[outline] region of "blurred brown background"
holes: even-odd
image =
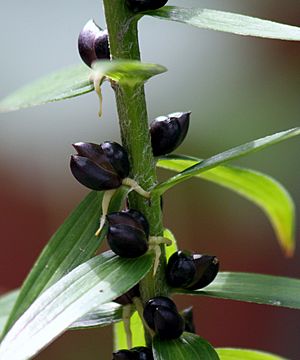
[[[203,158],[250,140],[299,125],[300,68],[300,43],[248,38],[197,29],[179,24],[144,18],[140,24],[140,38],[143,60],[163,64],[169,69],[167,73],[151,80],[146,87],[149,115],[149,119],[175,111],[192,110],[192,120],[188,138],[178,151]],[[0,188],[1,234],[0,271],[0,292],[19,287],[39,253],[51,235],[86,192],[71,176],[68,167],[68,159],[72,149],[70,144],[77,141],[101,142],[105,140],[119,140],[113,93],[106,84],[104,92],[104,113],[102,119],[97,118],[98,103],[95,93],[68,101],[0,115],[1,142]],[[300,252],[299,245],[293,259],[285,259],[281,253],[270,224],[263,213],[255,206],[231,192],[200,180],[191,180],[170,191],[165,197],[164,208],[165,223],[175,234],[181,247],[217,255],[221,261],[222,270],[259,272],[300,278]],[[89,18],[93,18],[104,28],[101,1],[70,2],[29,0],[23,3],[19,0],[1,4],[0,21],[1,60],[0,75],[1,80],[0,97],[4,96],[20,86],[49,72],[79,61],[76,45],[78,33]],[[177,297],[179,307],[194,304],[198,334],[206,338],[216,346],[246,347],[271,351],[292,359],[300,359],[300,311],[221,300]],[[299,209],[300,195],[299,139],[293,139],[243,159],[235,163],[262,171],[275,177],[287,187]],[[42,360],[111,359],[111,328],[90,331],[66,333],[36,358]],[[300,4],[297,0],[208,1],[186,0],[183,5],[232,11],[300,26]],[[170,0],[169,5],[182,5],[181,1]],[[161,178],[165,178],[169,173],[161,172]]]

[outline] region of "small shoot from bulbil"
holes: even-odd
[[[93,62],[100,60],[110,60],[110,55],[108,35],[107,29],[101,29],[93,20],[89,20],[84,27],[80,33],[78,39],[78,50],[81,58],[88,67],[92,68]],[[103,116],[102,115],[102,98],[101,85],[106,77],[100,74],[96,74],[92,73],[90,76],[90,81],[94,83],[94,88],[99,98],[100,105],[99,110],[99,117]]]
[[[172,241],[169,239],[165,237],[159,236],[153,236],[149,237],[149,249],[153,250],[155,253],[155,258],[153,268],[153,275],[154,277],[156,273],[160,262],[161,250],[161,249],[160,245],[163,244],[167,246],[171,246],[172,245]]]
[[[140,297],[139,286],[138,284],[132,288],[124,294],[115,299],[114,302],[118,303],[118,304],[122,305],[122,318],[124,326],[124,330],[126,335],[126,340],[128,348],[132,348],[132,335],[130,323],[131,317],[133,312],[132,307],[132,305],[136,303],[136,301],[140,301]]]

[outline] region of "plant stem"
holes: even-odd
[[[130,176],[136,180],[144,189],[149,190],[157,183],[155,165],[155,161],[152,153],[147,114],[144,86],[133,87],[123,86],[113,83],[112,85],[115,92],[122,142],[128,153],[131,165],[131,172]],[[130,12],[127,8],[124,0],[103,0],[106,21],[109,35],[110,49],[112,59],[125,59],[140,60],[137,23],[140,17]],[[163,232],[162,215],[160,204],[160,196],[155,196],[151,197],[151,203],[139,195],[131,193],[130,198],[130,206],[142,212],[148,220],[150,227],[150,234],[153,236],[161,236]],[[162,254],[159,268],[154,278],[151,271],[141,282],[140,287],[141,295],[143,303],[152,297],[159,295],[168,295],[168,290],[165,281],[164,271],[165,267],[165,253],[162,245]]]

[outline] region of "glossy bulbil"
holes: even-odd
[[[130,168],[128,156],[124,148],[116,142],[105,142],[99,145],[91,143],[80,142],[72,145],[78,153],[71,156],[70,166],[72,174],[83,185],[94,190],[105,190],[114,189],[120,187],[124,178],[128,176]]]
[[[143,315],[145,320],[150,328],[163,340],[168,340],[175,339],[181,336],[184,329],[184,323],[182,318],[179,314],[176,307],[175,303],[171,299],[164,297],[156,297],[148,301],[145,306]]]
[[[186,136],[189,126],[190,112],[177,112],[164,116],[160,116],[153,120],[150,125],[150,130],[152,149],[154,156],[158,156],[165,155],[173,151],[182,143]]]
[[[94,61],[103,59],[108,60],[110,59],[110,55],[108,39],[108,34],[107,30],[102,30],[93,20],[89,20],[84,27],[80,33],[78,39],[78,50],[81,57],[84,62],[90,67]]]
[[[107,215],[108,229],[107,238],[109,245],[113,252],[122,257],[133,258],[143,255],[148,249],[149,226],[147,219],[143,215],[143,214],[136,210],[131,209],[125,211],[112,213]]]
[[[219,270],[219,262],[216,256],[193,254],[187,251],[178,251],[172,255],[169,259],[166,270],[166,276],[167,282],[171,287],[183,288],[191,290],[194,290],[202,288],[210,284],[215,278]]]
[[[153,360],[153,357],[151,349],[146,347],[135,347],[129,350],[120,350],[118,351],[113,353],[113,359],[111,360]]]

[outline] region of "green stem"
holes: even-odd
[[[122,142],[128,153],[131,165],[131,172],[130,176],[136,180],[144,189],[149,190],[157,183],[155,164],[152,152],[148,124],[148,120],[145,95],[144,90],[144,86],[133,87],[123,86],[113,83],[112,86],[115,92]],[[105,15],[109,36],[110,48],[112,59],[125,59],[140,60],[137,23],[140,17],[133,14],[127,8],[124,0],[103,0]],[[150,202],[139,195],[131,193],[130,198],[130,206],[140,211],[145,215],[149,222],[150,228],[150,234],[153,236],[161,236],[163,232],[162,217],[159,196],[153,196]],[[162,246],[162,253],[160,265],[154,278],[151,271],[141,282],[140,286],[142,301],[145,303],[149,298],[160,295],[167,295],[168,291],[164,277],[165,263],[164,249]]]

